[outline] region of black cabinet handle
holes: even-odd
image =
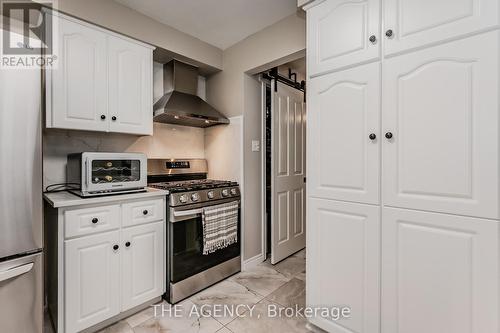
[[[143,213],[143,215],[147,215],[148,214],[148,210],[144,210]]]
[[[98,218],[93,218],[92,221],[93,225],[94,224],[98,223]]]
[[[119,249],[119,245],[114,245],[113,248],[114,251],[117,251]]]
[[[385,135],[385,136],[387,139],[391,139],[393,136],[394,135],[390,132],[387,132]]]
[[[369,41],[373,44],[375,44],[377,40],[376,36],[375,35],[371,35],[369,38]]]
[[[126,242],[125,245],[126,247],[130,247],[131,243],[130,242]]]
[[[376,139],[376,134],[372,133],[369,135],[369,139],[373,141],[374,140]]]
[[[106,118],[106,116],[105,115],[101,115],[100,119],[101,117],[101,120],[105,120]]]
[[[111,120],[112,118],[112,121],[116,121],[117,119],[117,117],[116,116],[112,116]]]
[[[393,30],[389,29],[390,30],[387,30],[385,34],[387,36],[385,37],[391,38],[393,35]]]

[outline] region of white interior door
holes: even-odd
[[[384,204],[390,206],[498,219],[498,158],[499,154],[498,133],[499,129],[498,102],[498,32],[488,33],[389,59],[384,66],[383,131],[392,133],[391,139],[383,138]]]
[[[276,92],[272,92],[272,107],[271,111],[272,121],[272,160],[271,164],[272,174],[272,187],[271,210],[272,219],[271,238],[271,263],[276,263],[305,247],[305,200],[306,196],[305,177],[305,147],[306,113],[303,92],[278,82]],[[272,81],[272,90],[276,86]]]

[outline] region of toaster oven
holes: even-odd
[[[93,152],[83,152],[68,155],[67,164],[67,182],[72,192],[80,196],[85,197],[113,194],[145,191],[147,184],[147,159],[145,155],[140,153],[115,153]]]

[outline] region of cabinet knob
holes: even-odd
[[[131,243],[130,242],[126,242],[125,245],[126,247],[130,247],[131,245]]]
[[[114,251],[117,251],[119,249],[119,245],[114,245],[113,248]]]
[[[377,40],[376,36],[375,35],[371,35],[369,38],[369,41],[373,44],[375,44]]]
[[[147,215],[148,214],[148,210],[144,210],[143,213],[143,215]]]
[[[106,116],[104,115],[102,115],[100,116],[101,120],[105,120],[106,118]]]
[[[376,134],[372,133],[369,135],[369,139],[373,141],[374,140],[376,139]]]
[[[98,218],[93,218],[92,221],[93,225],[94,224],[98,223]]]
[[[393,35],[393,30],[389,29],[390,30],[387,30],[385,34],[387,36],[385,37],[391,38]]]
[[[116,116],[112,116],[111,120],[112,118],[112,121],[116,121],[117,119],[117,117]]]
[[[390,132],[387,132],[385,135],[385,136],[387,139],[391,139],[393,136],[394,135]]]

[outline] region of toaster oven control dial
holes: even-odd
[[[188,199],[187,195],[184,194],[179,197],[179,201],[182,203],[186,203],[188,200]]]
[[[198,201],[200,197],[198,193],[193,193],[191,196],[191,200],[194,202]]]
[[[213,199],[215,195],[214,191],[209,191],[208,190],[207,195],[209,199]]]
[[[233,187],[230,191],[231,195],[233,195],[233,196],[237,195],[237,190],[234,188]]]
[[[229,196],[229,189],[223,189],[221,193],[223,197],[225,197]]]

